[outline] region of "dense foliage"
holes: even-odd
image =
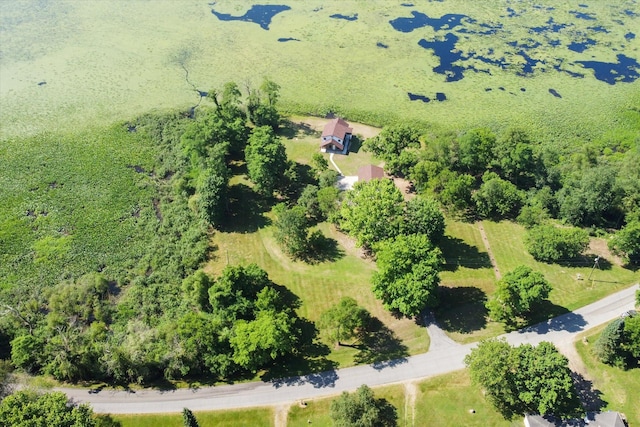
[[[92,409],[87,405],[77,406],[69,403],[66,396],[60,392],[55,392],[40,394],[27,390],[20,390],[4,398],[0,403],[0,425],[22,427],[90,427],[102,425],[93,418]]]
[[[609,242],[609,246],[615,254],[623,257],[627,263],[640,263],[640,219],[636,219],[630,222],[614,235]]]
[[[483,388],[487,398],[506,419],[527,413],[548,414],[564,418],[580,414],[582,410],[568,366],[568,361],[551,343],[543,342],[535,347],[528,344],[512,347],[506,341],[493,339],[481,342],[465,359],[465,363],[470,370],[472,381]]]
[[[330,411],[330,415],[335,426],[340,427],[392,427],[397,425],[397,409],[385,399],[376,399],[373,391],[367,385],[362,385],[353,393],[344,392],[337,398],[331,402]]]
[[[373,291],[377,298],[381,299],[385,308],[409,317],[417,316],[424,308],[435,306],[438,300],[437,291],[440,280],[438,273],[443,262],[441,250],[436,248],[426,235],[420,234],[412,234],[410,235],[401,235],[395,238],[383,241],[376,245],[376,262],[378,269],[373,278]]]
[[[533,271],[530,267],[520,265],[506,274],[502,279],[498,281],[496,290],[494,296],[487,304],[490,317],[495,320],[503,322],[509,325],[516,325],[519,318],[528,316],[536,305],[540,303],[547,298],[551,290],[551,286],[541,273]]]
[[[593,351],[597,358],[604,363],[624,368],[637,366],[640,362],[640,316],[636,315],[630,315],[623,318],[619,318],[615,319],[607,325],[594,344]]]
[[[525,245],[530,254],[538,261],[551,262],[570,261],[579,255],[588,247],[589,241],[589,237],[586,231],[576,228],[563,228],[548,224],[544,224],[531,228],[525,238]]]
[[[322,314],[319,323],[319,327],[325,331],[329,339],[341,346],[341,342],[356,337],[360,337],[364,332],[370,317],[370,315],[367,310],[357,304],[357,303],[352,297],[343,297],[338,303],[333,305]]]

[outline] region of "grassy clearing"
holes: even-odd
[[[527,252],[524,245],[525,229],[517,224],[505,221],[497,223],[488,221],[483,221],[484,227],[498,265],[503,274],[522,264],[527,265],[544,274],[545,278],[552,284],[553,288],[549,298],[553,305],[559,306],[558,310],[573,310],[595,301],[637,282],[639,273],[612,264],[601,258],[600,264],[603,269],[595,269],[591,277],[592,281],[587,280],[592,270],[594,256],[588,256],[583,260],[568,260],[561,264],[548,264],[535,261]],[[585,280],[577,280],[578,274],[582,276]],[[551,307],[551,314],[556,311]]]
[[[531,130],[535,136],[558,141],[571,141],[603,135],[611,129],[617,111],[638,103],[640,82],[611,85],[593,78],[593,72],[574,62],[581,59],[615,62],[617,52],[637,57],[640,38],[626,40],[624,35],[638,24],[638,17],[628,16],[622,11],[636,7],[628,1],[588,2],[588,9],[580,9],[578,0],[562,2],[542,1],[539,8],[511,5],[519,14],[509,18],[504,2],[453,0],[403,8],[400,2],[322,1],[290,2],[291,9],[274,17],[268,31],[251,22],[219,22],[206,2],[193,1],[131,2],[116,0],[108,2],[1,2],[0,42],[3,46],[0,79],[1,135],[33,134],[49,128],[74,129],[98,122],[106,123],[156,108],[189,107],[199,100],[185,78],[184,66],[189,72],[189,80],[201,90],[208,90],[230,80],[257,85],[265,74],[281,85],[283,106],[300,113],[338,111],[371,123],[397,118],[427,121],[449,127],[492,125],[498,129],[516,123]],[[482,71],[465,70],[463,80],[446,83],[444,75],[432,72],[439,60],[431,51],[418,46],[419,40],[442,38],[448,30],[435,31],[429,26],[405,33],[394,30],[388,21],[398,17],[410,17],[413,10],[437,18],[450,13],[465,14],[477,22],[464,24],[467,31],[483,31],[481,24],[503,25],[495,34],[456,33],[460,39],[455,47],[465,54],[504,58],[508,65],[503,68],[476,60],[461,61]],[[534,66],[534,72],[526,77],[516,75],[525,60],[509,42],[527,43],[530,38],[543,44],[527,51],[533,59],[548,61]],[[215,10],[238,16],[244,14],[254,2],[241,0],[216,2]],[[556,34],[533,34],[528,28],[545,25],[550,16],[567,27]],[[436,92],[446,93],[447,102],[410,102],[406,92],[418,93],[433,98]],[[583,36],[598,42],[581,53],[568,50],[567,45]],[[358,14],[358,20],[351,22],[329,18],[333,13]],[[585,78],[575,78],[551,68],[559,64],[568,71],[583,73]],[[595,20],[580,19],[569,12],[577,10],[594,14]],[[323,58],[345,58],[325,65]],[[550,87],[562,95],[561,99],[549,94]],[[300,41],[278,42],[279,38],[291,37]],[[553,48],[547,41],[547,37],[561,43]],[[282,4],[282,0],[270,0],[262,3]],[[607,33],[588,28],[602,26]]]
[[[480,389],[471,384],[468,372],[464,370],[426,380],[418,384],[418,394],[416,399],[415,418],[415,426],[506,426],[522,426],[522,420],[506,421],[484,398]],[[470,409],[474,409],[476,413],[469,413]]]
[[[273,410],[269,408],[248,408],[235,410],[221,411],[193,412],[197,420],[201,427],[234,427],[238,426],[247,427],[269,427],[274,425],[274,417]],[[121,423],[122,427],[179,427],[183,426],[183,421],[182,414],[135,414],[133,415],[111,415],[113,419]]]
[[[600,399],[606,403],[604,409],[625,413],[630,426],[640,425],[640,409],[637,398],[640,394],[640,368],[624,370],[606,365],[598,361],[590,351],[606,324],[585,332],[582,336],[587,340],[577,340],[575,346],[587,369],[587,378],[593,381],[593,389],[601,391]]]
[[[329,427],[334,425],[330,416],[330,407],[331,403],[334,398],[326,398],[306,401],[306,408],[299,405],[294,405],[290,408],[289,415],[287,422],[287,427],[308,426],[310,421],[312,426],[325,426]],[[375,397],[387,399],[390,403],[396,407],[398,418],[398,425],[406,425],[402,423],[406,418],[405,398],[404,393],[403,386],[399,385],[374,388]]]
[[[475,341],[484,338],[501,334],[504,330],[503,325],[487,320],[487,311],[484,304],[495,289],[496,278],[477,226],[473,224],[453,221],[448,220],[446,226],[446,236],[441,246],[446,262],[445,270],[441,273],[441,305],[437,310],[437,318],[441,326],[453,340],[464,343]]]

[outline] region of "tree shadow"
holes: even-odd
[[[119,421],[114,419],[111,415],[107,414],[96,414],[95,417],[98,421],[98,425],[102,427],[121,427],[122,423]]]
[[[486,326],[488,312],[485,305],[487,300],[487,296],[485,292],[477,287],[469,286],[462,286],[458,287],[440,287],[439,293],[440,299],[440,303],[435,312],[438,323],[442,329],[448,332],[454,332],[467,334],[482,329]]]
[[[532,311],[533,314],[527,318],[529,324],[539,321],[540,322],[520,329],[520,333],[535,333],[543,335],[551,331],[556,331],[579,332],[584,330],[586,322],[583,316],[570,311],[564,307],[554,304],[546,299],[535,306]],[[516,325],[512,326],[516,328],[521,325]],[[540,321],[542,318],[547,320]]]
[[[443,253],[445,259],[444,270],[454,272],[461,266],[467,268],[473,269],[488,268],[493,268],[489,256],[486,252],[480,252],[477,247],[472,246],[468,244],[461,239],[445,235],[441,240],[439,245]]]
[[[586,267],[594,267],[601,270],[612,270],[613,265],[610,261],[603,257],[595,254],[587,253],[588,254],[581,255],[577,257],[571,262],[571,266]],[[596,264],[596,259],[598,260]]]
[[[307,123],[297,123],[286,119],[281,121],[280,127],[277,133],[277,135],[281,136],[288,139],[293,139],[299,136],[303,137],[314,136],[320,137],[321,133],[313,128]]]
[[[603,392],[593,387],[593,382],[585,378],[582,374],[575,372],[571,372],[571,376],[574,383],[574,386],[583,407],[588,412],[598,412],[607,405],[607,402],[602,399]]]
[[[270,224],[270,220],[263,214],[269,210],[269,204],[267,200],[255,192],[245,184],[239,183],[229,187],[228,192],[228,200],[227,211],[218,228],[220,231],[229,232],[254,232]]]
[[[317,185],[317,179],[315,178],[315,174],[312,168],[308,165],[296,162],[294,165],[294,176],[288,179],[283,192],[283,196],[292,201],[297,200],[307,185]]]
[[[274,363],[261,377],[262,381],[272,383],[275,388],[306,384],[312,384],[314,388],[333,387],[338,377],[336,369],[339,364],[325,357],[331,353],[329,347],[316,339],[318,331],[313,323],[305,319],[299,319],[297,326],[302,330],[302,338],[299,348],[299,353],[282,359],[278,363]]]
[[[360,150],[362,147],[363,140],[357,135],[352,135],[349,145],[348,152],[347,154],[352,153],[357,154]]]
[[[354,362],[361,364],[372,364],[375,370],[379,370],[401,364],[407,362],[408,351],[407,347],[395,336],[394,332],[387,327],[377,317],[370,317],[369,322],[359,344],[352,346],[359,350],[354,357]]]
[[[282,305],[281,309],[282,308],[289,308],[296,309],[300,307],[302,302],[300,298],[288,288],[284,286],[271,282],[269,285],[279,293],[279,301]],[[315,337],[316,333],[311,334],[311,339]],[[303,332],[308,332],[310,331],[303,330]],[[303,325],[298,325],[299,327],[303,327]]]
[[[317,230],[309,235],[309,249],[308,254],[304,257],[304,261],[310,264],[316,264],[324,262],[333,262],[345,256],[345,252],[340,247],[335,239],[327,237],[318,230]]]

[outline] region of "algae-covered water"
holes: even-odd
[[[334,111],[376,117],[412,118],[461,128],[483,124],[498,127],[515,123],[535,129],[548,138],[594,138],[613,124],[621,110],[640,105],[640,6],[637,1],[472,1],[454,0],[407,2],[387,0],[371,1],[271,1],[125,0],[26,0],[0,2],[0,137],[82,127],[87,124],[124,120],[151,109],[186,108],[199,102],[199,94],[233,79],[243,88],[259,84],[265,75],[282,85],[282,104],[302,112]]]

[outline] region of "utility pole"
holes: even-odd
[[[587,280],[590,280],[594,270],[597,266],[599,270],[600,269],[599,262],[599,258],[600,258],[599,256],[595,258],[593,267]]]

